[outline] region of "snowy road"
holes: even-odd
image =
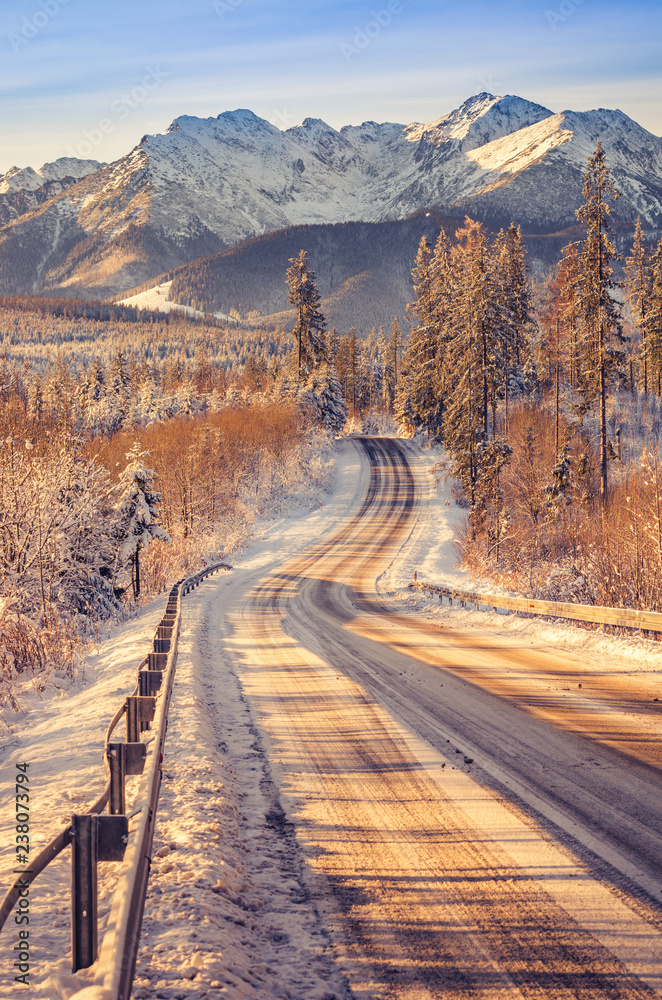
[[[659,708],[645,689],[614,683],[594,671],[587,686],[580,660],[514,639],[486,640],[479,633],[439,628],[422,619],[396,612],[377,597],[375,583],[407,538],[415,518],[418,488],[401,445],[383,438],[363,442],[372,469],[364,503],[332,537],[260,578],[255,585],[226,594],[223,646],[235,664],[268,758],[270,773],[305,860],[304,873],[319,915],[334,944],[337,962],[355,997],[643,997],[662,990],[662,913],[654,901],[662,899],[662,815]]]

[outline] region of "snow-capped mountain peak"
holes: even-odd
[[[638,214],[649,228],[662,228],[662,142],[619,111],[554,112],[514,95],[479,93],[434,121],[406,125],[369,121],[336,129],[319,118],[307,117],[298,125],[283,130],[244,108],[203,119],[186,115],[176,118],[165,132],[145,137],[127,156],[85,177],[83,168],[62,160],[36,171],[12,169],[0,182],[5,192],[5,229],[0,229],[0,288],[13,291],[60,287],[103,297],[131,287],[191,259],[230,247],[243,240],[293,225],[394,221],[434,206],[461,216],[466,212],[497,227],[514,220],[533,232],[552,232],[574,224],[586,163],[600,138],[622,197],[614,208],[615,217],[632,222]],[[82,179],[45,201],[50,175],[80,168]],[[21,220],[14,196],[17,184],[36,193]],[[81,239],[86,241],[85,253],[76,252]]]
[[[15,166],[0,177],[0,227],[31,211],[68,187],[102,168],[105,164],[92,160],[84,160],[68,157],[62,157],[52,162],[46,163],[38,169],[30,167],[19,168]]]
[[[540,121],[553,114],[550,110],[515,96],[509,95],[499,97],[484,92],[470,98],[457,109],[433,122],[408,126],[406,132],[410,142],[424,141],[437,147],[453,142],[466,152]]]
[[[31,167],[20,168],[16,166],[12,167],[6,174],[0,176],[0,195],[22,191],[36,191],[46,183],[51,181],[78,180],[102,168],[105,164],[92,160],[84,160],[68,157],[62,157],[52,162],[46,163],[36,170]]]

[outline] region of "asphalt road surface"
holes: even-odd
[[[443,627],[390,605],[377,595],[375,582],[408,538],[415,520],[419,491],[403,445],[393,439],[358,439],[371,467],[363,503],[338,533],[262,578],[249,592],[238,594],[228,611],[228,645],[263,735],[272,770],[307,864],[310,885],[353,995],[358,998],[611,998],[652,996],[662,992],[662,794],[660,705],[645,682],[582,661],[579,656],[525,639]]]

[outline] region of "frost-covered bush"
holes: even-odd
[[[477,574],[532,597],[597,605],[662,610],[662,450],[654,427],[659,409],[659,401],[620,393],[610,409],[609,499],[603,511],[599,502],[599,460],[595,430],[589,421],[572,426],[563,418],[560,423],[560,450],[556,453],[555,426],[548,409],[523,405],[513,410],[510,427],[513,455],[500,475],[499,510],[492,509],[481,534],[465,530],[459,542],[464,565]],[[621,429],[620,442],[614,430]]]
[[[162,500],[159,504],[159,520],[172,539],[171,546],[154,541],[140,558],[142,584],[145,594],[161,591],[186,572],[198,568],[203,559],[227,558],[246,544],[257,521],[279,515],[294,507],[308,508],[317,503],[320,491],[331,489],[335,458],[332,437],[316,424],[307,427],[295,400],[277,402],[261,399],[261,405],[239,405],[189,419],[177,419],[143,429],[140,443],[147,453]],[[121,466],[132,438],[125,433],[114,436],[101,450],[101,458],[111,470]]]
[[[39,457],[24,443],[8,437],[0,453],[0,592],[12,608],[36,621],[46,618],[49,613],[75,618],[107,617],[117,609],[109,569],[114,559],[113,538],[115,491],[107,470],[93,459],[83,459],[72,453],[63,453],[50,457]]]

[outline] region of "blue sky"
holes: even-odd
[[[515,93],[555,110],[618,107],[656,135],[662,135],[662,4],[657,0],[632,0],[627,5],[603,0],[546,0],[531,2],[467,0],[463,3],[426,0],[278,0],[1,0],[0,9],[1,173],[13,166],[36,166],[63,155],[86,155],[108,162],[128,152],[144,134],[162,131],[181,113],[206,117],[243,106],[285,129],[307,117],[320,117],[335,127],[367,120],[410,122],[436,119],[476,92]]]

